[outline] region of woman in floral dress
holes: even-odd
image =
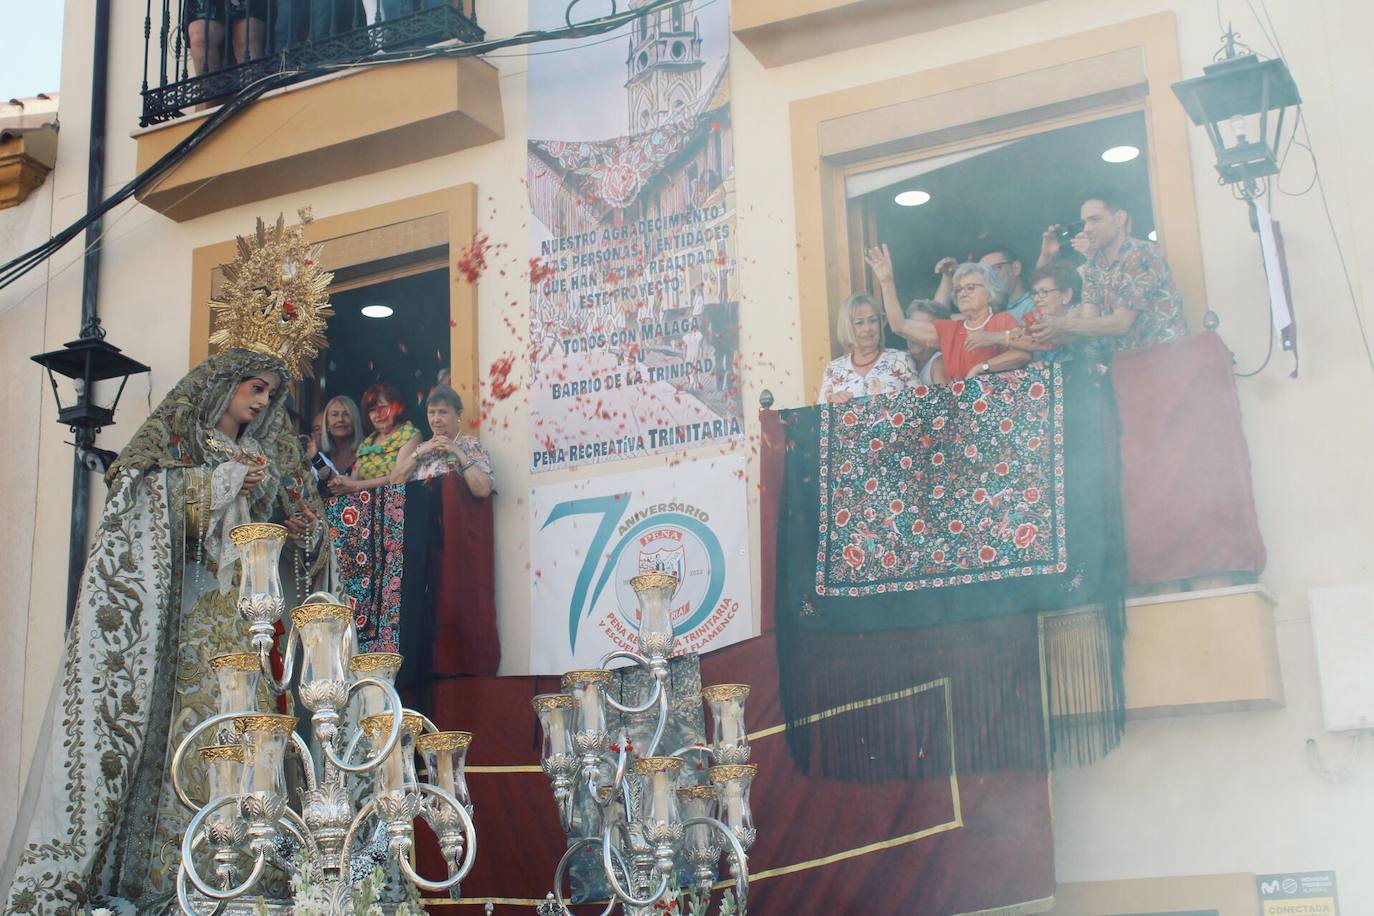
[[[906,350],[884,348],[882,311],[870,295],[862,293],[850,296],[840,306],[836,327],[836,337],[849,352],[830,363],[824,373],[818,399],[818,403],[844,403],[856,397],[896,393],[916,383],[917,370]]]
[[[329,489],[335,496],[386,486],[398,460],[408,459],[420,443],[420,432],[414,425],[405,419],[405,406],[399,391],[389,384],[379,383],[366,390],[362,398],[362,411],[374,429],[358,446],[352,472],[347,477],[341,474],[331,478]]]

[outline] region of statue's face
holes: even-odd
[[[226,415],[239,424],[249,424],[269,406],[271,398],[280,384],[280,377],[274,372],[264,371],[241,381],[237,386],[226,410]]]

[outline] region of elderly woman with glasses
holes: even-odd
[[[1023,317],[1021,327],[1003,332],[970,332],[969,341],[971,345],[986,346],[1001,344],[1030,353],[1039,360],[1062,361],[1077,357],[1103,358],[1105,354],[1097,339],[1082,340],[1069,345],[1054,347],[1036,341],[1033,336],[1033,328],[1043,319],[1065,317],[1095,317],[1098,311],[1095,305],[1085,304],[1079,301],[1082,285],[1081,277],[1075,267],[1063,262],[1056,262],[1039,268],[1032,273],[1030,295],[1034,305]]]
[[[819,393],[819,403],[844,403],[856,397],[896,393],[916,383],[917,371],[908,352],[884,347],[883,315],[876,302],[866,292],[849,296],[840,306],[836,326],[836,337],[849,352],[830,363],[825,371]]]
[[[1005,341],[994,345],[981,345],[969,340],[970,333],[977,331],[1000,333],[1013,331],[1018,327],[1016,319],[1008,313],[998,311],[1005,303],[1005,293],[997,272],[981,264],[966,263],[959,266],[953,274],[955,301],[960,314],[958,318],[939,320],[922,311],[914,311],[910,317],[903,314],[897,296],[891,257],[886,244],[868,250],[866,260],[880,286],[885,312],[895,331],[905,339],[929,347],[939,346],[945,371],[951,381],[989,372],[1020,368],[1029,362],[1031,354],[1010,348]]]
[[[403,483],[413,480],[427,480],[451,472],[459,473],[474,496],[482,498],[492,494],[494,481],[491,456],[475,437],[463,433],[461,427],[462,401],[457,392],[447,385],[440,385],[432,389],[426,401],[427,420],[433,435],[405,458],[398,460],[390,476],[391,483]]]

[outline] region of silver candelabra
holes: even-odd
[[[607,916],[620,904],[628,916],[643,916],[682,901],[685,912],[704,913],[710,904],[722,852],[728,852],[733,883],[722,900],[722,912],[745,913],[748,885],[746,853],[756,837],[748,795],[755,772],[743,717],[749,686],[736,684],[709,686],[701,692],[713,718],[711,746],[687,746],[665,756],[657,753],[669,721],[668,661],[674,650],[673,601],[680,580],[664,573],[646,573],[630,580],[639,602],[638,652],[616,651],[604,656],[599,668],[566,672],[560,693],[539,695],[532,700],[543,730],[542,769],[549,778],[565,834],[577,832],[555,870],[554,889],[540,908],[541,916],[571,916],[561,887],[571,860],[584,849],[597,849],[604,878],[612,893],[602,915]],[[607,694],[614,675],[607,665],[626,659],[652,674],[651,687],[639,704],[623,705]],[[607,706],[631,716],[657,708],[657,722],[648,746],[638,754],[623,729],[614,743],[607,718]],[[695,755],[710,763],[707,782],[698,781],[699,769],[683,765]],[[578,827],[572,812],[578,808],[597,812]],[[679,884],[679,866],[690,866],[690,880]]]
[[[215,657],[209,664],[219,686],[219,713],[196,725],[177,747],[169,767],[173,787],[182,804],[195,812],[182,838],[176,890],[184,914],[205,913],[207,897],[216,913],[258,887],[269,863],[311,884],[326,914],[351,914],[353,877],[391,858],[409,882],[428,892],[453,892],[474,864],[476,840],[464,770],[471,733],[440,730],[422,714],[404,708],[392,683],[403,659],[394,653],[359,653],[352,610],[327,593],[317,592],[293,610],[281,679],[274,677],[271,661],[275,627],[285,608],[277,562],[287,533],[281,525],[253,523],[229,531],[243,564],[236,611],[249,626],[251,651]],[[296,686],[300,704],[312,712],[311,726],[323,759],[319,769],[306,741],[296,730],[297,718],[257,709],[260,682],[278,696]],[[449,874],[446,880],[430,881],[417,874],[410,861],[416,817],[424,818],[438,836]],[[197,747],[209,800],[198,806],[185,792],[181,768]],[[290,805],[284,762],[289,748],[299,755],[305,778],[295,806]],[[348,778],[370,773],[373,781],[356,812]],[[354,854],[354,838],[374,818],[367,850]],[[349,726],[343,715],[356,695],[360,711],[356,725]],[[414,761],[417,752],[425,758],[427,778],[421,782]],[[351,762],[364,739],[370,753],[359,762]],[[197,908],[187,883],[203,898]],[[296,655],[302,656],[297,680]]]

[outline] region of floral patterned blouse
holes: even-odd
[[[917,384],[918,372],[907,350],[885,349],[865,376],[858,373],[854,367],[851,355],[846,355],[832,361],[825,371],[819,393],[818,403],[827,403],[832,395],[839,392],[847,392],[856,397],[895,393]]]
[[[1169,266],[1155,244],[1128,236],[1123,243],[1117,258],[1109,263],[1105,252],[1096,251],[1080,270],[1083,279],[1082,300],[1085,304],[1097,304],[1100,315],[1108,315],[1120,308],[1132,309],[1137,315],[1127,333],[1116,339],[1116,349],[1124,350],[1150,347],[1187,334],[1182,308],[1182,298],[1173,280]]]
[[[419,436],[419,430],[407,420],[379,440],[375,431],[365,438],[356,451],[355,466],[355,475],[357,480],[368,480],[388,476],[395,466],[399,452],[407,443]]]
[[[416,480],[427,480],[443,474],[458,470],[460,466],[458,456],[446,449],[426,453],[418,458],[411,479]],[[494,479],[490,454],[475,437],[463,433],[460,437],[469,454],[473,455],[473,466],[478,468]]]

